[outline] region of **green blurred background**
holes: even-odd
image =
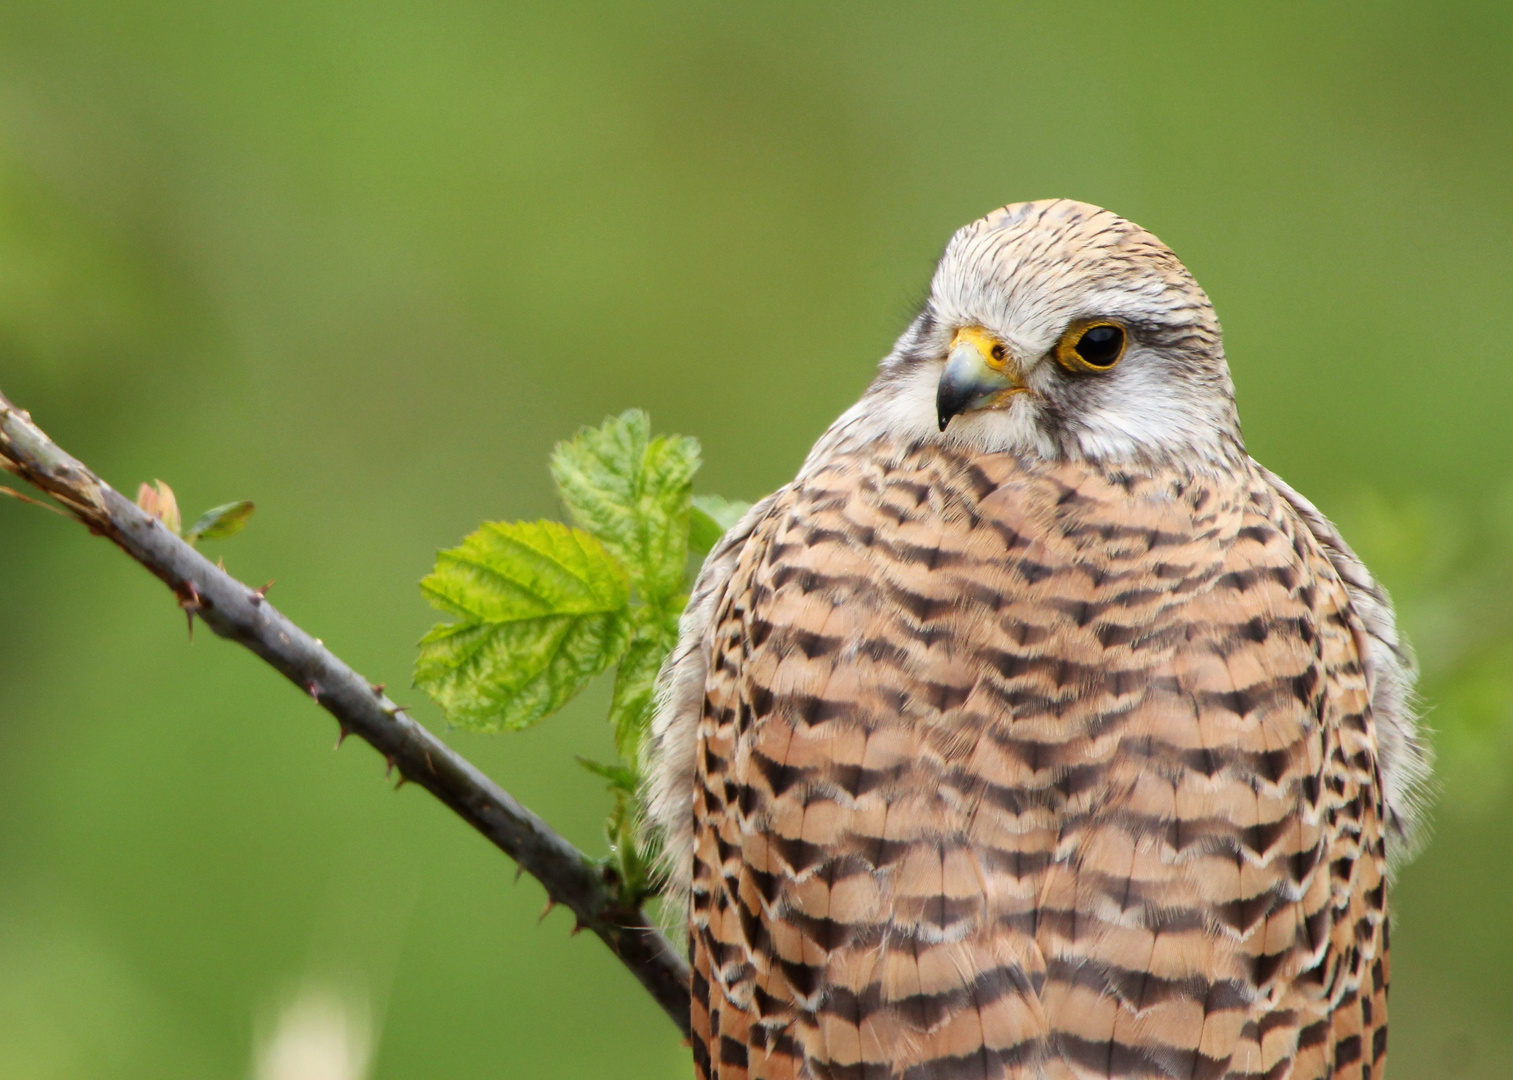
[[[206,550],[250,583],[277,577],[274,601],[373,679],[406,685],[416,638],[434,621],[415,586],[434,556],[481,520],[557,514],[544,462],[552,441],[633,404],[706,447],[701,489],[751,499],[789,479],[812,440],[857,395],[924,288],[933,260],[952,229],[1003,202],[1062,194],[1109,206],[1151,228],[1181,254],[1219,306],[1251,451],[1334,514],[1398,595],[1426,665],[1425,697],[1443,761],[1433,843],[1395,888],[1392,1075],[1504,1078],[1513,1050],[1513,424],[1513,358],[1503,333],[1513,297],[1513,6],[1492,4],[1186,5],[606,5],[318,0],[11,0],[0,6],[0,388],[123,491],[156,476],[175,486],[186,513],[245,496],[261,507],[248,532]],[[312,985],[340,994],[358,1027],[368,1005],[373,1077],[680,1077],[689,1071],[673,1029],[595,940],[569,937],[565,914],[536,925],[543,893],[421,791],[390,792],[365,746],[332,753],[333,723],[250,655],[203,634],[188,646],[182,616],[157,581],[75,525],[6,500],[0,529],[0,1078],[244,1078],[285,1003]],[[452,736],[461,749],[580,844],[597,851],[606,798],[571,753],[609,754],[598,687],[550,724],[517,736]]]

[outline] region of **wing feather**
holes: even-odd
[[[1411,858],[1421,844],[1426,793],[1433,757],[1415,709],[1414,688],[1418,673],[1412,650],[1398,632],[1394,609],[1389,595],[1342,537],[1337,528],[1307,499],[1272,472],[1255,463],[1256,470],[1282,496],[1309,529],[1345,585],[1363,636],[1363,660],[1369,681],[1385,797],[1386,824],[1395,842],[1389,849],[1389,866],[1395,869]]]
[[[694,845],[695,758],[697,750],[697,726],[703,711],[712,645],[710,639],[713,616],[723,599],[744,546],[783,491],[779,491],[759,501],[720,539],[706,557],[679,623],[679,641],[659,672],[656,710],[646,745],[642,773],[649,778],[646,799],[650,827],[660,836],[661,872],[666,883],[667,911],[681,921],[687,911]]]

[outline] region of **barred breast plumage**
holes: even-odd
[[[1106,462],[938,439],[895,438],[844,421],[814,453],[799,480],[758,506],[710,558],[685,620],[684,644],[669,666],[653,752],[657,808],[689,900],[695,1064],[705,1080],[1150,1077],[1380,1078],[1386,1047],[1388,809],[1373,698],[1403,690],[1379,673],[1385,649],[1402,658],[1383,596],[1316,512],[1244,455],[1187,465],[1178,460]]]

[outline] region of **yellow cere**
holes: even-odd
[[[999,357],[995,357],[994,350],[995,346],[1001,347],[1003,343],[996,337],[982,327],[973,326],[960,329],[953,338],[950,348],[953,350],[963,343],[969,343],[975,346],[988,366],[1001,373],[1005,367],[1008,350],[1001,348]]]

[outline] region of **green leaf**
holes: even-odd
[[[587,771],[607,781],[612,791],[634,794],[637,789],[637,777],[629,767],[622,765],[608,765],[580,756],[576,756],[577,762]]]
[[[575,759],[587,771],[606,780],[613,799],[611,811],[606,823],[605,834],[610,850],[606,865],[611,868],[621,902],[629,908],[638,907],[656,892],[653,882],[653,869],[658,849],[654,842],[643,845],[641,823],[642,809],[638,795],[637,777],[631,769],[621,765],[607,765],[579,756]]]
[[[729,501],[717,495],[704,495],[693,498],[690,519],[690,545],[694,550],[709,551],[716,545],[725,532],[734,526],[750,509],[752,504],[742,501]]]
[[[651,437],[649,417],[641,410],[631,410],[556,446],[550,467],[561,497],[574,521],[594,534],[624,565],[637,592],[650,603],[662,603],[682,590],[685,577],[692,479],[701,462],[697,440],[681,436]]]
[[[191,542],[202,539],[213,540],[229,537],[244,529],[255,509],[255,504],[247,499],[209,509],[191,526],[184,537]]]
[[[635,767],[639,767],[641,746],[649,727],[654,710],[656,678],[665,659],[678,641],[678,613],[684,604],[677,602],[663,610],[645,606],[636,612],[635,627],[630,644],[617,670],[609,715],[616,747],[622,759]]]
[[[487,523],[456,548],[439,553],[435,570],[420,583],[430,603],[462,621],[436,626],[421,639],[414,682],[440,703],[450,722],[470,729],[495,731],[525,727],[564,705],[593,677],[624,655],[633,627],[628,610],[628,583],[624,570],[592,535],[557,523],[544,521],[533,523]]]

